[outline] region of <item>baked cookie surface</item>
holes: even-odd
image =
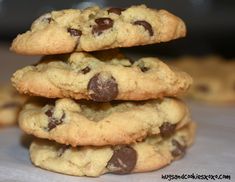
[[[126,9],[113,8],[107,9],[102,9],[98,7],[91,7],[83,10],[75,9],[71,9],[51,12],[43,15],[33,22],[30,30],[16,37],[12,44],[11,49],[17,53],[29,55],[45,55],[69,53],[76,51],[83,51],[87,52],[92,51],[108,49],[120,47],[127,47],[150,44],[169,41],[180,37],[184,37],[186,33],[185,23],[179,18],[165,10],[156,10],[148,8],[144,5],[137,6],[132,6]]]
[[[159,98],[166,96],[174,96],[180,93],[187,91],[193,81],[190,76],[184,72],[171,70],[168,66],[158,59],[152,57],[144,58],[134,61],[126,58],[122,55],[118,53],[113,53],[113,51],[106,51],[104,52],[94,53],[93,55],[85,53],[73,53],[68,55],[60,56],[44,57],[42,62],[35,66],[28,66],[15,72],[12,78],[13,84],[20,93],[51,98],[67,98],[92,100],[98,102],[107,102],[113,100],[143,100]]]
[[[130,145],[123,145],[111,147],[110,146],[100,147],[78,147],[74,148],[69,146],[57,144],[57,143],[45,140],[36,140],[31,144],[30,151],[30,156],[33,164],[42,168],[52,171],[70,175],[85,176],[99,176],[105,173],[126,174],[131,173],[152,171],[163,167],[171,163],[173,160],[181,158],[186,153],[186,149],[194,142],[195,124],[191,122],[188,125],[177,131],[169,137],[153,136],[155,137],[147,138],[145,141]]]
[[[18,114],[23,105],[26,100],[26,96],[21,95],[17,93],[17,92],[14,88],[9,85],[0,85],[0,126],[10,125],[17,124]]]
[[[220,57],[214,56],[208,56],[199,58],[188,57],[184,57],[178,60],[174,61],[171,64],[188,73],[193,77],[194,82],[189,91],[186,95],[187,96],[194,99],[216,104],[235,103],[235,62],[232,60],[226,60]]]
[[[82,145],[90,145],[99,146],[108,145],[129,144],[134,142],[143,140],[147,136],[155,135],[161,133],[162,136],[167,136],[190,121],[189,111],[183,102],[174,98],[165,98],[162,100],[157,100],[134,102],[122,102],[100,103],[76,101],[69,99],[60,99],[56,100],[55,104],[50,103],[46,99],[46,104],[36,101],[28,102],[22,110],[19,117],[19,124],[22,130],[29,134],[35,135],[36,137],[49,139],[64,144],[69,144],[73,146]]]

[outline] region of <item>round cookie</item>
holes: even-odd
[[[209,56],[207,57],[196,58],[190,57],[184,57],[171,63],[173,65],[190,74],[194,78],[194,83],[189,90],[187,94],[188,97],[203,101],[210,103],[215,103],[219,104],[228,103],[235,103],[235,62],[233,61],[225,60],[222,58],[214,56]]]
[[[18,118],[18,114],[21,108],[26,100],[26,97],[22,95],[19,95],[15,89],[9,85],[0,85],[0,126],[12,125],[16,123]]]
[[[172,70],[165,64],[157,58],[150,57],[144,58],[134,61],[126,58],[119,53],[115,53],[108,51],[101,53],[90,54],[84,53],[74,53],[62,56],[54,56],[44,57],[42,61],[36,66],[28,66],[15,72],[12,78],[12,83],[20,93],[51,98],[62,98],[67,97],[75,99],[83,99],[92,100],[98,102],[107,102],[113,100],[143,100],[159,98],[166,96],[173,96],[187,91],[192,82],[191,77],[186,73]]]
[[[191,120],[186,105],[181,101],[175,98],[165,98],[162,100],[158,100],[135,102],[113,102],[109,103],[79,102],[69,99],[60,99],[56,100],[55,104],[46,102],[47,104],[36,101],[29,102],[22,110],[19,117],[19,125],[26,133],[35,135],[36,137],[49,139],[64,144],[69,144],[73,146],[82,145],[90,145],[99,146],[108,145],[129,144],[134,142],[143,140],[146,136],[155,135],[161,133],[162,136],[166,136],[172,133],[176,129],[181,127]]]
[[[96,6],[82,10],[76,9],[71,9],[51,12],[43,15],[33,22],[30,30],[16,37],[10,49],[20,54],[31,55],[45,55],[69,53],[76,51],[85,51],[85,52],[122,47],[127,47],[150,44],[169,41],[180,37],[184,37],[186,33],[186,28],[184,22],[179,18],[170,13],[165,10],[156,10],[148,8],[144,5],[137,6],[132,6],[126,9],[111,8],[107,9],[102,9]]]
[[[156,136],[151,138],[147,138],[145,141],[130,145],[123,145],[111,147],[110,146],[100,147],[80,147],[74,148],[69,146],[57,144],[58,143],[37,139],[31,144],[30,151],[30,156],[33,164],[42,168],[52,171],[70,175],[83,176],[99,176],[105,173],[126,174],[131,173],[152,171],[163,167],[171,163],[173,160],[181,158],[185,154],[186,150],[194,141],[195,125],[194,123],[190,122],[187,126],[177,131],[171,137],[164,137]]]

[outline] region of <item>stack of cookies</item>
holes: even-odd
[[[19,116],[19,122],[22,130],[39,138],[32,142],[30,149],[30,156],[33,164],[45,169],[65,174],[81,176],[99,176],[105,173],[125,174],[135,172],[144,172],[158,169],[183,156],[186,149],[194,140],[195,125],[191,120],[187,106],[180,100],[174,97],[180,94],[186,92],[192,82],[191,77],[183,72],[171,69],[157,58],[149,57],[133,60],[127,58],[116,49],[108,50],[112,48],[133,46],[163,42],[185,36],[186,30],[184,23],[181,19],[164,10],[154,10],[142,5],[121,9],[117,8],[101,9],[97,7],[92,7],[82,10],[74,9],[51,12],[42,16],[35,21],[30,30],[16,38],[12,45],[11,50],[21,54],[32,55],[45,55],[37,65],[28,66],[15,72],[12,78],[13,86],[21,93],[33,96],[40,96],[45,98],[33,97],[24,107]]]

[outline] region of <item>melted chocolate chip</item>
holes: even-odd
[[[99,18],[95,19],[95,21],[96,25],[94,26],[93,26],[92,30],[92,34],[97,35],[101,35],[103,32],[104,31],[113,27],[113,20],[109,18]]]
[[[110,172],[118,174],[126,174],[131,172],[134,168],[136,164],[137,158],[137,153],[132,147],[128,146],[122,146],[114,150],[114,152],[106,167],[110,170]]]
[[[112,27],[113,23],[113,20],[109,18],[97,18],[99,19],[95,19],[96,24],[100,26],[104,26],[108,28]]]
[[[71,28],[68,28],[67,31],[71,34],[69,35],[79,37],[83,34],[82,33],[80,30]]]
[[[91,71],[89,70],[91,70],[89,66],[86,66],[85,68],[80,71],[84,74],[85,74],[89,72]]]
[[[145,67],[140,67],[140,68],[142,72],[146,72],[151,68]]]
[[[54,112],[50,109],[45,112],[45,113],[48,117],[52,117],[53,113]]]
[[[164,122],[160,127],[160,133],[162,137],[167,137],[173,134],[175,130],[176,126],[176,124],[172,124],[168,122]]]
[[[143,20],[142,21],[138,20],[140,21],[136,21],[132,24],[136,25],[140,25],[144,27],[146,31],[147,30],[148,31],[150,36],[153,36],[154,32],[153,34],[153,30],[151,24],[150,24],[147,22]]]
[[[45,15],[47,16],[42,17],[41,21],[49,24],[53,21],[54,21],[49,15]]]
[[[19,107],[21,106],[21,104],[17,102],[11,102],[1,105],[1,109],[6,109],[10,108]]]
[[[50,17],[51,18],[45,18],[45,22],[46,20],[50,25],[51,21],[52,21],[54,20]]]
[[[113,100],[117,97],[118,93],[118,85],[116,82],[115,78],[110,75],[102,75],[102,73],[97,73],[99,74],[94,75],[90,80],[87,87],[89,94],[89,95],[93,101],[100,102],[107,102]]]
[[[173,147],[174,145],[174,149],[175,150],[171,151],[172,156],[175,157],[183,157],[186,151],[186,147],[180,144],[177,140],[173,139],[172,142]]]
[[[208,86],[207,85],[199,84],[201,85],[197,85],[196,88],[197,90],[204,93],[208,93],[210,90]]]
[[[61,157],[66,150],[69,149],[70,146],[68,145],[63,145],[59,148],[58,152],[57,156],[58,154],[58,157]]]
[[[52,109],[50,109],[46,111],[45,114],[49,117],[48,130],[49,131],[53,129],[58,125],[62,124],[64,121],[65,117],[65,113],[64,112],[60,119],[58,119],[54,117],[53,118],[53,113],[54,113]]]
[[[122,11],[126,10],[125,9],[119,8],[112,8],[108,9],[108,14],[113,13],[119,15],[121,15]]]
[[[140,62],[138,65],[138,66],[141,70],[143,72],[148,72],[146,71],[150,70],[150,68],[145,66],[143,62]]]

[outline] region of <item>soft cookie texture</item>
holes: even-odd
[[[71,9],[51,12],[43,15],[33,22],[30,30],[18,36],[13,42],[11,49],[17,53],[29,55],[44,55],[70,53],[74,51],[83,51],[87,52],[92,51],[108,49],[120,47],[127,47],[150,44],[169,41],[180,37],[184,37],[186,33],[186,28],[184,22],[179,18],[165,10],[156,10],[148,8],[144,5],[140,5],[136,6],[132,6],[126,9],[113,8],[107,9],[101,9],[98,7],[91,7],[83,10],[75,9]]]
[[[55,104],[51,103],[45,104],[36,100],[28,103],[21,112],[19,118],[19,125],[26,133],[35,135],[36,137],[49,139],[64,144],[69,144],[73,146],[82,145],[90,145],[99,146],[108,145],[127,144],[143,140],[146,136],[155,135],[161,133],[162,136],[168,136],[178,128],[182,127],[191,120],[186,105],[180,100],[172,98],[166,98],[162,100],[158,100],[133,102],[122,102],[100,103],[76,101],[69,99],[60,99],[56,100]]]
[[[21,108],[26,100],[26,96],[21,95],[17,93],[17,92],[14,88],[9,85],[0,85],[0,126],[12,125],[17,123],[18,115],[19,112]]]
[[[122,54],[118,53],[114,51],[108,51],[90,54],[84,53],[73,53],[68,55],[44,57],[42,62],[35,66],[28,66],[15,72],[12,78],[13,84],[20,93],[51,98],[67,98],[92,100],[98,102],[107,102],[113,100],[143,100],[161,98],[164,96],[173,96],[187,91],[193,81],[190,76],[184,72],[171,70],[168,66],[158,59],[152,57],[142,58],[135,61],[125,58]]]
[[[30,156],[32,161],[35,165],[48,170],[70,175],[85,176],[99,176],[105,173],[125,174],[130,173],[153,171],[163,167],[169,164],[174,160],[183,157],[187,148],[194,142],[195,124],[191,122],[188,125],[177,131],[169,137],[153,136],[155,137],[147,138],[145,141],[130,145],[121,145],[112,147],[108,146],[98,147],[78,147],[74,148],[69,146],[57,144],[58,143],[37,139],[31,144],[30,151]]]
[[[208,103],[219,104],[235,104],[235,64],[233,60],[226,60],[222,58],[214,56],[201,57],[191,57],[187,56],[173,61],[169,63],[190,74],[194,78],[194,83],[187,94],[187,96],[194,99],[203,101]]]

